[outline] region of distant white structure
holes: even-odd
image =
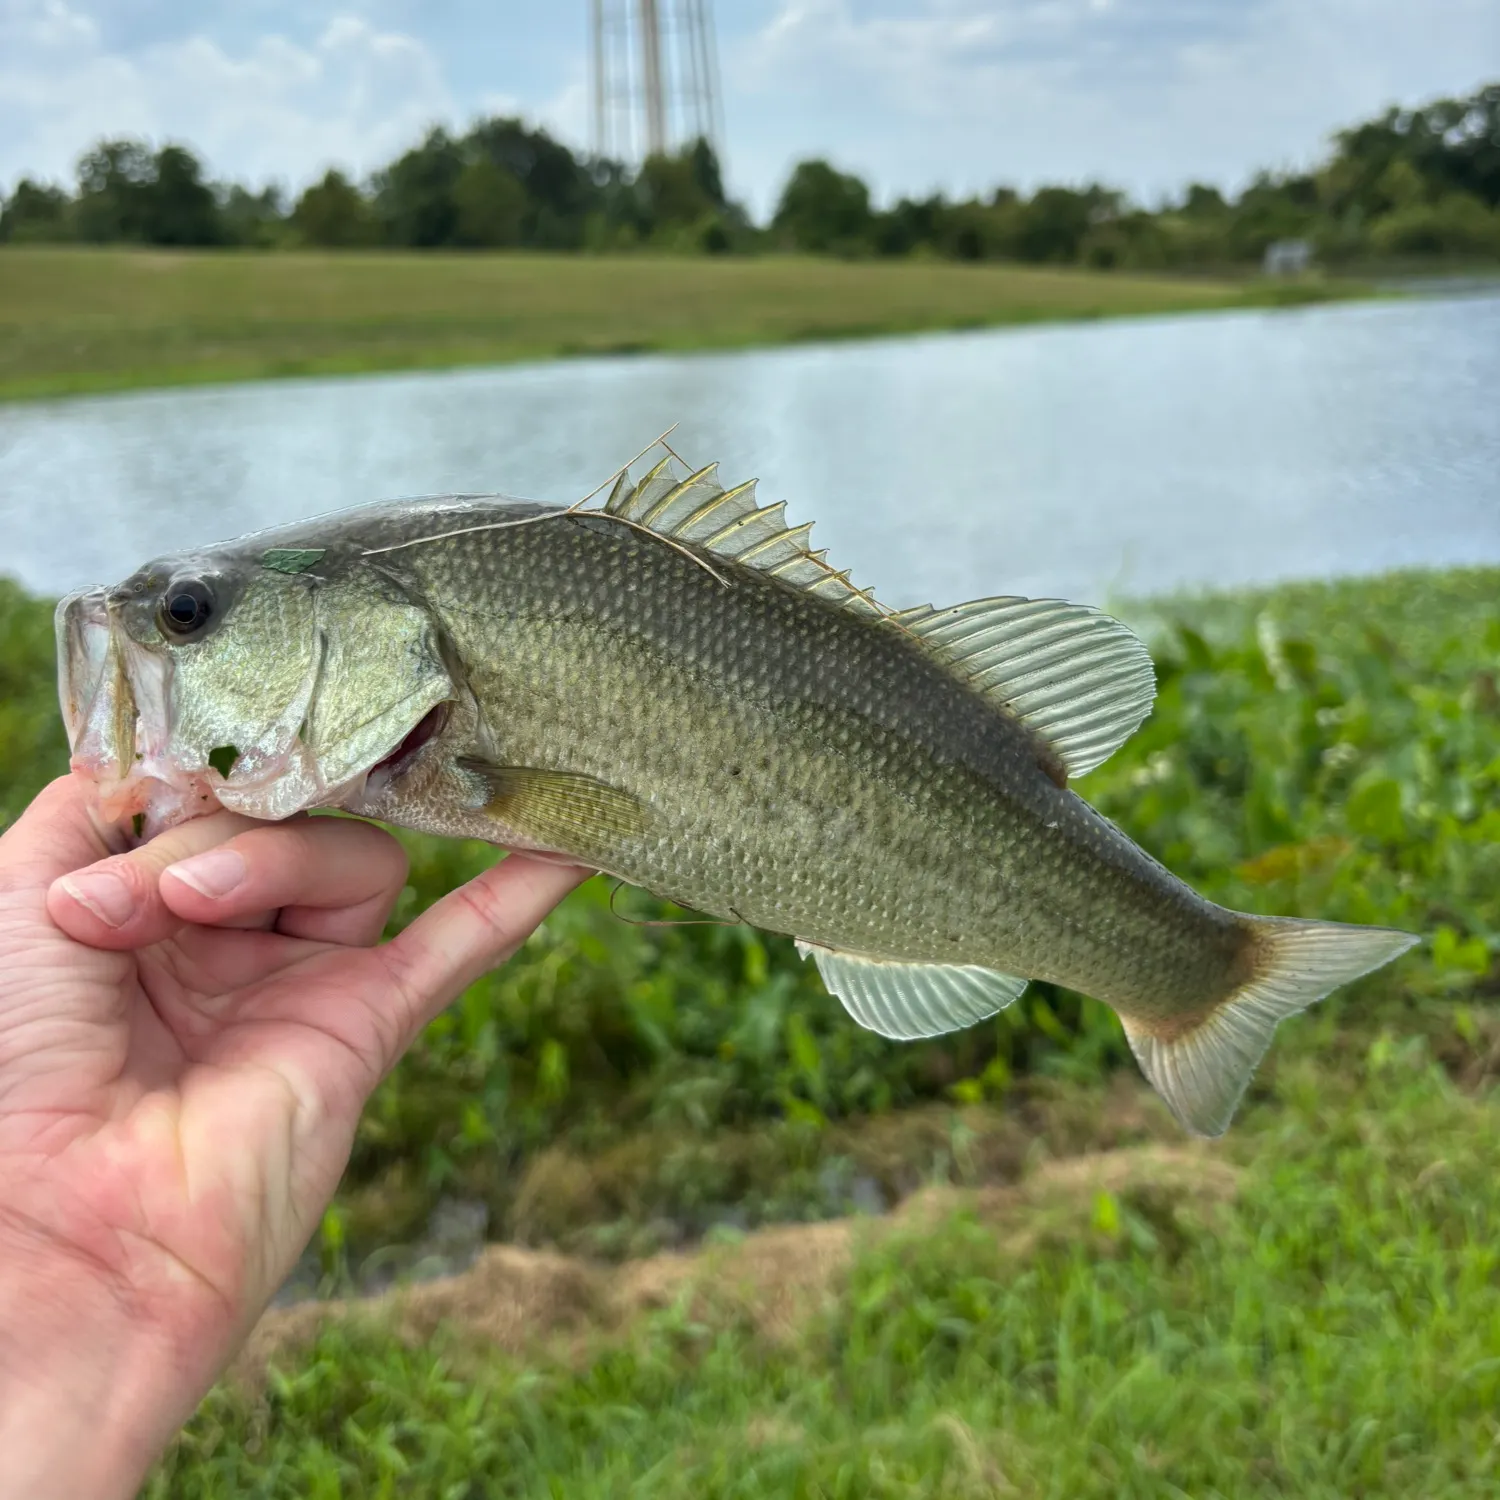
[[[723,139],[714,30],[709,0],[590,0],[592,52],[594,149],[598,155],[636,164],[645,156],[679,149],[702,137],[722,159]]]
[[[1305,273],[1312,264],[1313,248],[1310,241],[1302,239],[1289,239],[1272,242],[1266,249],[1263,260],[1264,274],[1276,276],[1292,276]]]

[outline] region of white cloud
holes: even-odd
[[[781,173],[794,157],[822,149],[865,173],[886,192],[971,191],[1003,180],[1021,185],[1099,177],[1150,197],[1197,177],[1237,185],[1256,167],[1307,164],[1323,153],[1329,132],[1395,103],[1468,90],[1500,70],[1500,8],[1491,0],[1443,0],[1441,11],[1404,0],[1251,0],[1193,5],[1176,0],[910,0],[897,11],[843,0],[784,0],[744,49],[738,80],[745,110],[796,121],[796,133],[782,131]],[[757,145],[763,172],[769,164],[768,138]]]
[[[1101,178],[1149,199],[1195,178],[1236,186],[1256,167],[1304,164],[1323,152],[1328,132],[1394,103],[1465,91],[1500,73],[1500,5],[1492,0],[790,0],[718,0],[729,184],[765,211],[797,158],[823,153],[866,176],[881,196]],[[358,175],[389,160],[438,120],[459,127],[478,112],[522,113],[579,148],[589,142],[586,6],[521,0],[454,0],[424,7],[407,0],[168,0],[117,7],[114,0],[0,0],[0,191],[25,172],[68,181],[78,154],[100,136],[174,137],[199,149],[214,175],[300,184],[336,164]],[[122,16],[150,11],[154,30],[131,33]]]
[[[380,30],[353,14],[335,16],[316,39],[303,45],[278,34],[263,35],[237,53],[198,33],[128,52],[108,52],[91,17],[61,0],[0,0],[0,184],[27,173],[67,181],[80,150],[102,136],[128,135],[187,141],[205,156],[211,173],[243,180],[305,180],[332,163],[360,175],[412,143],[428,124],[453,117],[456,110],[439,62],[423,43],[412,35]]]
[[[591,145],[591,132],[589,88],[584,79],[581,68],[548,99],[535,106],[531,113],[534,121],[543,126],[555,137],[571,143],[576,149]]]

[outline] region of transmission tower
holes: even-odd
[[[594,149],[598,155],[636,164],[648,154],[674,151],[701,137],[709,142],[722,159],[722,121],[720,116],[717,59],[709,0],[590,0],[592,29],[593,121]]]

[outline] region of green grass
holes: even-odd
[[[1243,1169],[1230,1204],[1185,1182],[1155,1193],[1145,1181],[1055,1209],[1042,1236],[1021,1240],[973,1209],[872,1242],[790,1342],[709,1294],[568,1350],[496,1355],[459,1332],[408,1346],[379,1322],[328,1327],[311,1347],[286,1354],[267,1382],[215,1391],[145,1491],[152,1497],[443,1495],[729,1497],[1162,1497],[1456,1497],[1492,1493],[1499,1484],[1500,1192],[1492,1165],[1497,1107],[1457,1095],[1426,1049],[1383,1036],[1333,1080],[1305,1063],[1280,1069],[1279,1096],[1198,1165],[1201,1179],[1216,1181],[1226,1161]]]
[[[560,355],[727,347],[1026,322],[1309,301],[1336,294],[1322,283],[1272,285],[1012,267],[882,262],[853,263],[788,257],[745,259],[364,253],[236,253],[0,247],[0,400],[206,381],[486,363]]]
[[[1460,1496],[1497,1488],[1500,1306],[1496,1071],[1500,1054],[1500,570],[1471,568],[1137,606],[1162,677],[1157,709],[1139,735],[1081,789],[1150,850],[1212,897],[1249,910],[1392,923],[1427,939],[1411,956],[1283,1027],[1237,1126],[1174,1186],[1143,1180],[1046,1209],[1022,1199],[874,1239],[786,1336],[772,1337],[750,1301],[708,1294],[614,1325],[598,1306],[581,1309],[582,1329],[504,1353],[460,1332],[406,1344],[394,1323],[339,1323],[312,1344],[285,1341],[272,1377],[215,1391],[150,1486],[151,1495],[982,1496]],[[892,1198],[924,1183],[1043,1182],[1048,1160],[1087,1148],[1179,1139],[1137,1086],[1113,1016],[1091,1001],[1042,984],[992,1023],[932,1044],[892,1047],[849,1023],[783,941],[735,927],[635,927],[612,916],[602,881],[568,901],[504,972],[480,982],[431,1027],[373,1099],[321,1242],[331,1285],[346,1284],[385,1243],[415,1237],[444,1195],[484,1201],[494,1235],[618,1260],[725,1228],[846,1213],[863,1178]],[[0,823],[61,765],[46,607],[0,584]],[[412,839],[413,872],[398,924],[491,856],[481,846]],[[629,916],[673,914],[642,895],[621,894]],[[1229,1200],[1212,1184],[1235,1169]]]

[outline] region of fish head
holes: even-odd
[[[357,548],[287,548],[249,540],[154,560],[116,586],[78,591],[59,603],[56,616],[60,701],[71,747],[73,770],[94,783],[100,814],[113,823],[133,818],[145,837],[222,807],[259,819],[278,820],[308,808],[359,805],[367,791],[435,736],[456,690],[433,617],[394,580],[364,562]]]

